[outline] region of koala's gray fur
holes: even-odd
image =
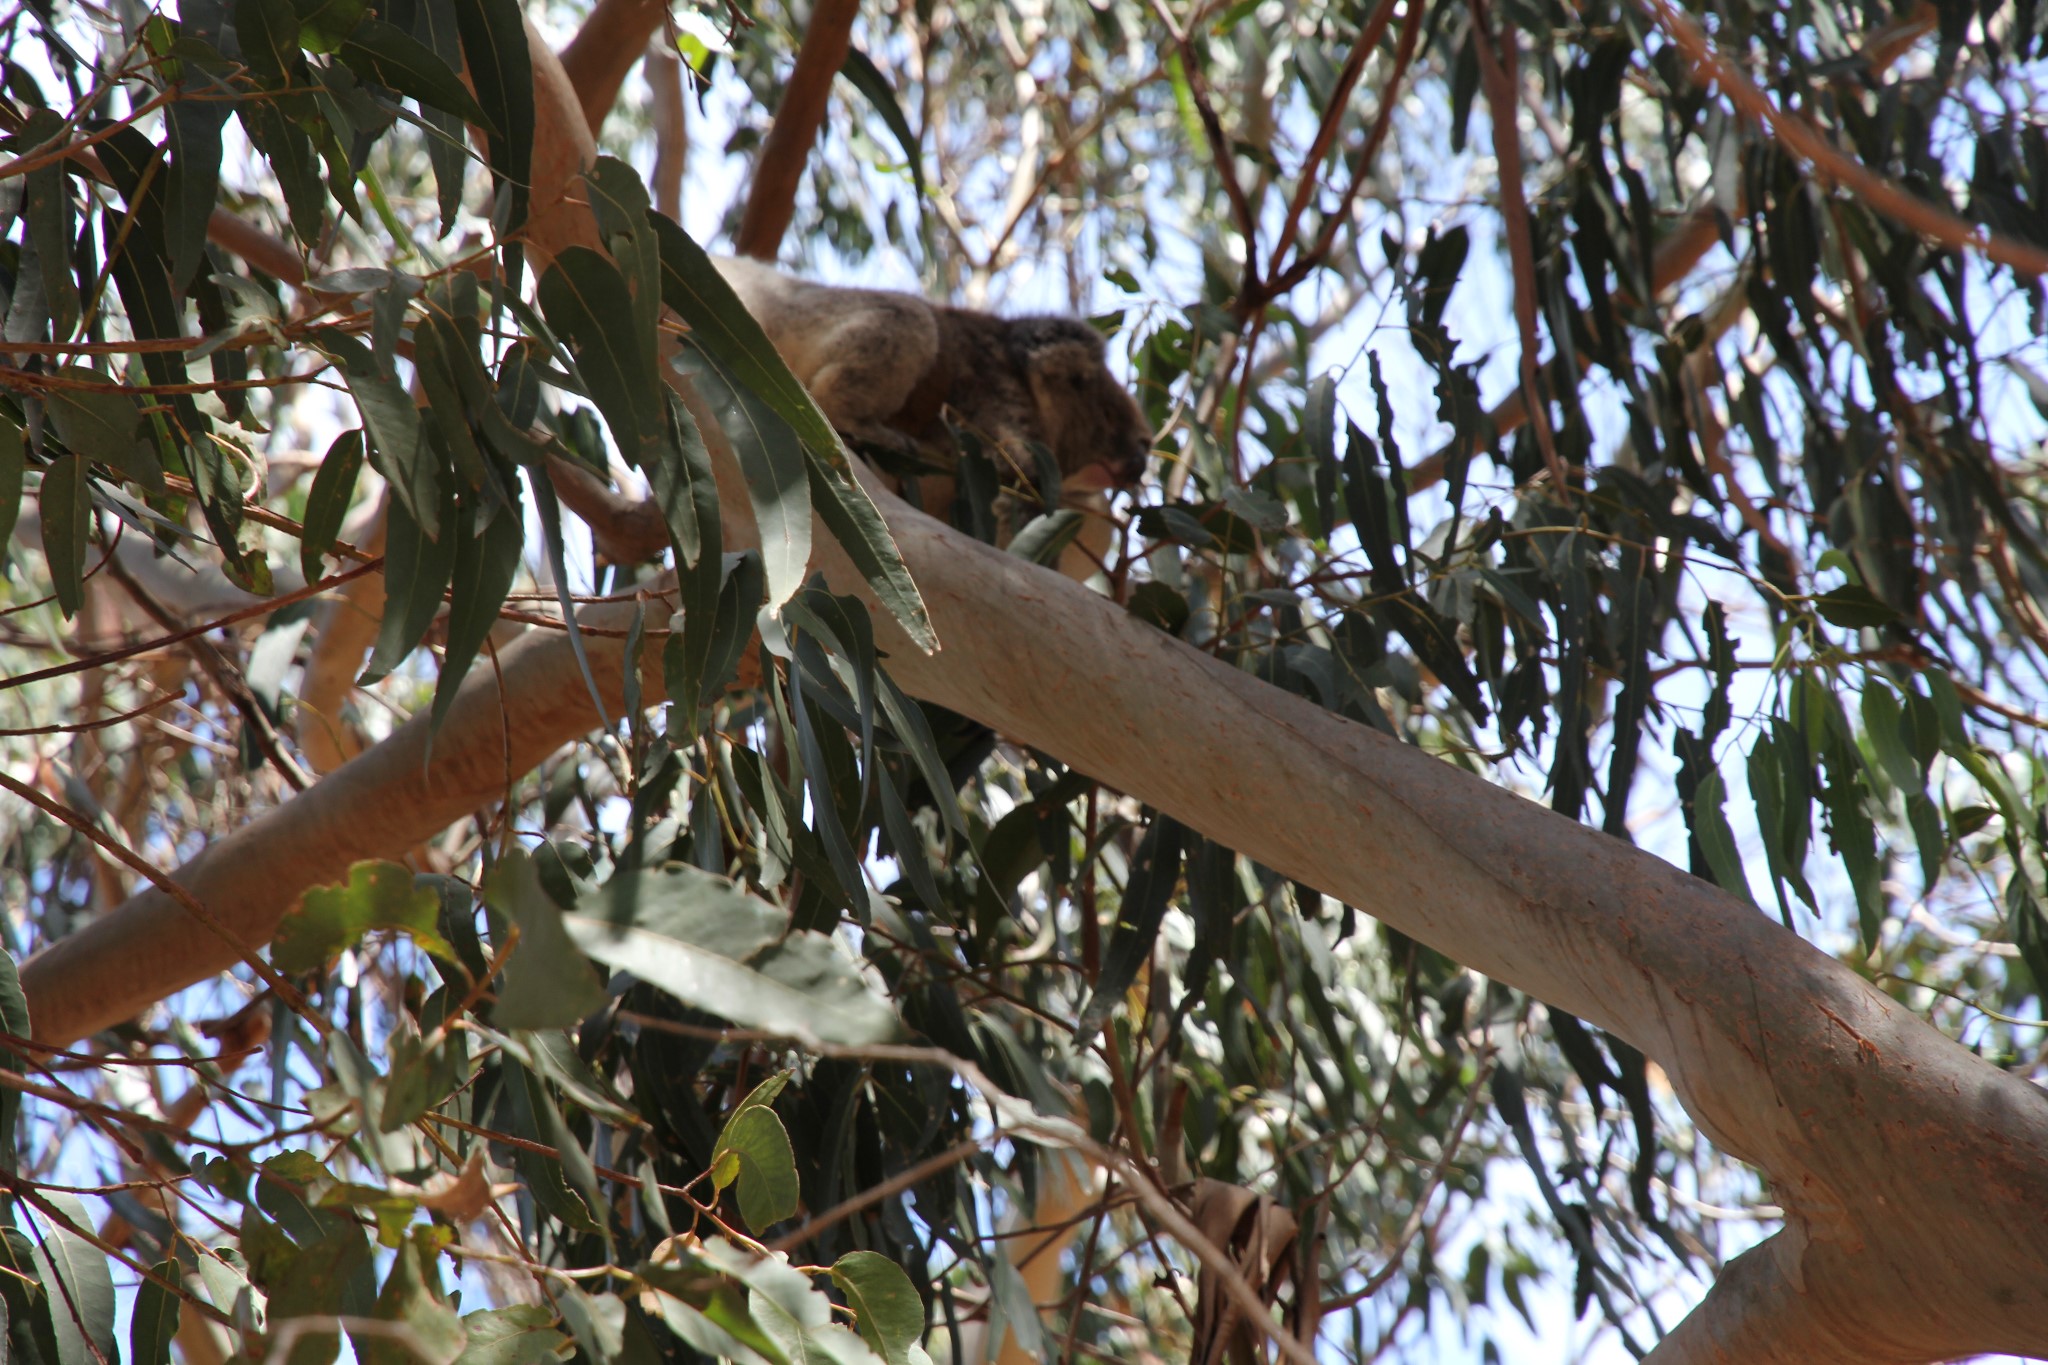
[[[945,444],[941,413],[946,407],[1029,469],[1028,442],[1040,442],[1054,454],[1064,483],[1078,490],[1133,483],[1144,473],[1154,434],[1135,401],[1107,369],[1102,337],[1082,320],[1053,316],[1005,318],[934,303],[901,293],[806,282],[751,259],[715,258],[715,264],[830,421],[848,436],[901,448]]]

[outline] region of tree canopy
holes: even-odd
[[[531,7],[505,0],[30,0],[0,17],[0,694],[0,1144],[6,1350],[41,1365],[251,1361],[534,1362],[1500,1359],[1533,1337],[1673,1361],[1917,1361],[2048,1349],[2048,918],[2048,487],[2048,14],[2030,0],[1975,5],[1200,1]],[[1103,499],[1064,487],[1052,460],[956,427],[943,472],[848,448],[723,281],[708,252],[739,250],[828,279],[1093,321],[1160,438],[1145,483]]]

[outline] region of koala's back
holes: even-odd
[[[756,319],[798,380],[813,394],[828,417],[843,428],[855,430],[886,422],[903,407],[911,392],[933,367],[939,351],[939,331],[932,305],[915,296],[887,291],[823,285],[794,277],[763,263],[742,258],[713,257],[715,266]]]
[[[912,294],[810,283],[753,260],[714,257],[715,264],[826,415],[844,433],[873,443],[944,451],[951,444],[941,418],[946,408],[1026,468],[1031,444],[1051,449],[1063,475],[1113,484],[1133,483],[1143,472],[1153,433],[1128,391],[1109,374],[1100,335],[1080,319],[1052,316],[1006,318],[926,301]]]

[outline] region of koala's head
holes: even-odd
[[[1074,318],[1038,317],[1012,319],[1009,340],[1032,396],[1045,439],[1069,485],[1127,485],[1137,482],[1144,472],[1155,436],[1135,400],[1108,370],[1102,336],[1086,323]]]

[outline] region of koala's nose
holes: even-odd
[[[1151,442],[1149,438],[1142,438],[1136,441],[1123,460],[1119,461],[1113,471],[1118,484],[1134,484],[1140,481],[1147,469],[1151,453]]]

